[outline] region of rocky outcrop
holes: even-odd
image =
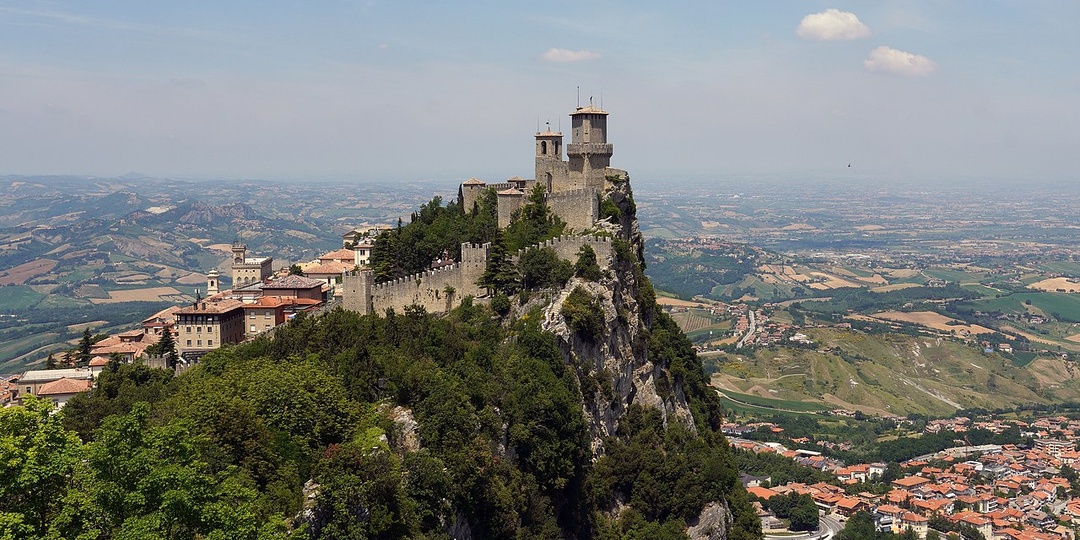
[[[606,195],[619,209],[621,215],[608,221],[613,227],[618,242],[628,249],[615,249],[610,259],[597,261],[608,270],[598,282],[574,277],[544,308],[544,328],[557,336],[562,352],[582,383],[583,409],[590,428],[590,445],[594,461],[604,454],[603,439],[615,433],[620,419],[631,404],[636,403],[659,410],[665,422],[677,421],[696,431],[693,417],[681,388],[665,368],[649,358],[647,342],[652,322],[651,306],[641,306],[640,301],[643,275],[634,269],[643,252],[643,240],[638,227],[629,182],[614,186]],[[603,312],[603,330],[598,338],[582,335],[574,330],[562,314],[563,304],[575,288],[581,288],[598,300]]]
[[[696,520],[688,524],[687,535],[692,540],[726,540],[733,521],[732,513],[726,505],[718,502],[712,502],[705,506]]]

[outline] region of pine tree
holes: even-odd
[[[57,362],[52,353],[50,353],[46,361],[46,369],[55,369],[58,367]]]
[[[76,356],[77,367],[83,367],[88,366],[92,356],[93,337],[88,326],[84,331],[79,343],[77,357]]]
[[[179,355],[177,350],[175,340],[169,327],[164,328],[157,344],[157,354],[165,356],[166,364],[169,369],[174,369],[179,359]]]
[[[486,288],[489,294],[497,292],[510,293],[515,291],[520,280],[516,267],[507,254],[505,245],[499,234],[491,245],[485,270],[477,285]]]

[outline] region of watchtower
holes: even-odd
[[[220,291],[219,286],[219,272],[215,269],[211,269],[207,275],[207,296],[217,295]]]
[[[551,131],[549,124],[546,130],[535,134],[535,180],[543,185],[547,193],[565,189],[568,175],[567,166],[562,157],[563,147],[563,133]]]
[[[607,125],[607,112],[595,107],[591,104],[586,107],[579,107],[570,115],[572,120],[572,139],[567,148],[569,175],[570,182],[574,188],[593,188],[602,189],[605,185],[604,170],[610,166],[610,160],[613,153],[613,145],[606,141]]]

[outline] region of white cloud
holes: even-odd
[[[854,13],[841,11],[833,7],[823,12],[806,15],[800,23],[796,31],[798,36],[807,39],[826,41],[841,40],[852,40],[869,36],[870,30]]]
[[[603,56],[598,52],[586,50],[572,50],[557,48],[552,48],[543,53],[542,59],[551,62],[575,62],[599,59]]]
[[[864,63],[864,67],[871,71],[891,73],[899,75],[916,77],[929,75],[934,71],[936,64],[925,56],[918,55],[884,46],[880,46],[871,51]]]

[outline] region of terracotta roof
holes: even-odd
[[[181,309],[181,306],[172,306],[162,310],[143,320],[144,324],[156,322],[158,319],[169,321],[175,320],[175,313]]]
[[[486,183],[474,177],[469,179],[462,183],[462,185],[486,185]]]
[[[758,486],[754,487],[750,487],[746,488],[747,493],[767,500],[774,496],[778,495],[778,493],[770,489]]]
[[[90,360],[89,365],[91,367],[96,367],[105,366],[109,363],[109,358],[104,356],[95,356]]]
[[[92,386],[92,381],[88,380],[78,380],[63,378],[41,385],[38,390],[37,395],[52,395],[73,394],[89,390]]]
[[[353,270],[356,265],[352,260],[348,262],[325,262],[304,269],[305,274],[313,274],[328,275],[340,274],[346,271]]]
[[[524,195],[524,192],[518,189],[514,188],[509,188],[498,192],[497,195]]]
[[[187,306],[179,310],[177,314],[216,314],[225,313],[241,307],[242,303],[238,300],[227,299],[217,300],[218,301],[201,302],[196,306]]]
[[[275,279],[265,284],[262,289],[307,289],[317,287],[321,287],[323,283],[321,280],[295,275],[288,275],[284,277]]]
[[[915,523],[928,522],[928,518],[922,516],[911,512],[903,513],[902,518],[901,518],[903,522]]]
[[[327,253],[320,256],[319,259],[323,260],[354,259],[355,255],[353,250],[347,249],[339,249]]]

